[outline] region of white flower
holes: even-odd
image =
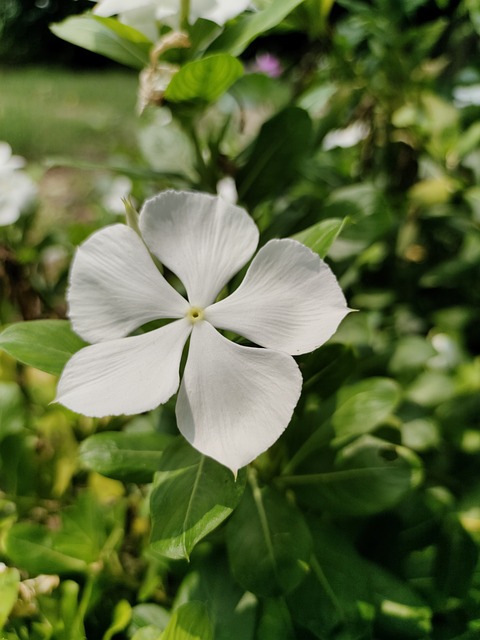
[[[20,216],[23,209],[30,204],[37,192],[37,188],[35,184],[28,175],[20,170],[25,164],[24,158],[12,155],[12,151],[10,145],[5,142],[0,142],[0,226],[3,226],[14,223]]]
[[[101,0],[94,9],[94,13],[100,16],[106,17],[118,15],[122,22],[131,26],[145,34],[153,41],[157,40],[158,36],[156,25],[157,20],[177,30],[180,26],[179,21],[181,0]],[[193,23],[199,18],[203,18],[221,25],[244,11],[249,5],[252,0],[190,0],[190,9],[189,22]]]
[[[322,143],[322,148],[325,150],[330,150],[337,147],[346,148],[354,146],[367,137],[371,131],[369,127],[365,122],[356,121],[345,128],[333,130],[326,135]]]
[[[144,241],[130,228],[119,223],[96,232],[77,250],[71,270],[68,297],[70,317],[75,331],[91,344],[75,354],[66,365],[59,382],[57,400],[74,411],[94,417],[145,412],[165,402],[178,390],[180,362],[185,345],[190,336],[188,355],[175,409],[179,430],[196,449],[236,471],[271,446],[286,428],[301,393],[302,377],[293,356],[314,350],[330,337],[349,310],[337,282],[329,267],[305,246],[291,239],[271,240],[256,254],[241,285],[227,298],[214,302],[228,281],[249,261],[258,243],[258,229],[245,211],[221,198],[197,193],[166,191],[147,201],[141,211],[139,225]],[[149,251],[181,280],[186,289],[188,301],[173,289],[154,264]],[[174,321],[147,333],[125,337],[149,321],[167,318]],[[217,329],[231,330],[263,348],[242,346],[227,339]]]

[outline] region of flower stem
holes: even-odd
[[[190,0],[180,0],[180,28],[183,30],[188,30],[189,21],[190,7]]]

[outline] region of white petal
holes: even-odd
[[[68,293],[69,314],[74,330],[88,342],[98,342],[123,337],[146,322],[161,318],[179,318],[186,314],[189,306],[186,300],[168,284],[154,264],[145,246],[137,234],[126,225],[118,224],[103,229],[95,233],[83,244],[77,250],[70,273],[70,285]]]
[[[120,13],[126,11],[134,10],[151,5],[153,0],[103,0],[94,7],[93,12],[95,14],[104,17],[109,17]]]
[[[155,255],[181,279],[187,291],[190,302],[193,306],[204,307],[212,303],[223,287],[230,279],[251,257],[258,242],[258,229],[252,220],[244,210],[228,203],[219,197],[198,193],[167,191],[147,201],[140,214],[140,228],[145,241]]]
[[[205,310],[205,318],[217,328],[232,330],[259,345],[295,355],[312,351],[325,342],[336,330],[340,322],[349,311],[343,294],[332,271],[317,255],[296,240],[271,240],[258,253],[252,262],[242,283],[234,293]]]
[[[190,21],[193,22],[198,18],[203,18],[214,22],[219,25],[224,25],[227,21],[243,12],[251,3],[251,0],[192,0],[190,7]]]
[[[300,395],[302,380],[299,368],[291,356],[270,350],[240,346],[226,339],[207,322],[201,322],[194,326],[191,338],[187,362],[178,397],[176,411],[178,427],[187,440],[198,450],[230,468],[234,473],[267,449],[277,440],[288,424]]]
[[[179,368],[182,352],[192,326],[185,318],[145,334],[104,342],[86,347],[75,354],[68,362],[59,381],[56,400],[75,412],[94,417],[125,414],[129,415],[148,411],[165,402],[176,392],[179,382]]]

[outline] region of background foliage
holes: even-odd
[[[192,48],[169,50],[163,57],[177,72],[160,106],[149,106],[134,125],[127,117],[115,145],[108,131],[102,152],[74,145],[49,149],[49,166],[32,164],[31,171],[43,184],[37,208],[0,232],[1,270],[0,397],[0,554],[0,625],[7,640],[97,638],[239,640],[299,639],[346,640],[402,638],[475,640],[480,630],[480,425],[479,290],[480,262],[479,46],[480,12],[475,2],[362,0],[261,3],[264,12],[240,17],[221,30],[199,21],[191,34]],[[63,319],[68,265],[74,248],[95,229],[119,219],[104,197],[117,177],[127,177],[136,202],[168,186],[215,192],[220,179],[233,177],[239,198],[261,228],[262,238],[294,236],[328,259],[354,309],[329,344],[299,359],[305,388],[290,426],[278,443],[234,480],[224,468],[194,451],[177,436],[171,403],[137,418],[86,419],[52,403],[56,376],[81,343]],[[128,63],[137,68],[149,63],[144,42],[130,43]],[[68,179],[69,197],[51,203],[51,179]],[[277,55],[281,74],[261,73],[261,53]],[[67,41],[80,33],[67,20],[54,28]],[[118,60],[117,31],[100,50]],[[93,118],[79,97],[80,122],[91,128]],[[125,76],[125,103],[133,108],[131,76]],[[109,24],[80,18],[106,35]],[[17,143],[32,161],[39,156]],[[125,108],[115,96],[115,113]]]

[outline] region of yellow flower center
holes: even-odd
[[[204,319],[204,311],[202,308],[196,307],[190,307],[190,308],[187,313],[186,316],[192,324],[194,324]]]

